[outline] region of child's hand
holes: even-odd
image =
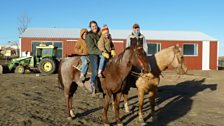
[[[115,58],[116,54],[115,50],[111,50],[111,54],[113,58],[114,56]]]
[[[109,54],[105,52],[103,52],[102,55],[107,59],[109,59]]]

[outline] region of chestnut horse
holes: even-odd
[[[131,71],[132,67],[135,67],[144,71],[149,71],[149,68],[147,56],[142,47],[131,47],[130,48],[126,48],[122,53],[109,60],[104,69],[103,74],[105,78],[99,78],[101,89],[102,87],[104,99],[103,108],[103,121],[105,125],[109,125],[107,114],[110,102],[111,96],[113,96],[113,99],[115,111],[115,118],[118,125],[122,125],[119,115],[119,104],[121,96],[121,92],[125,85],[124,81],[127,77]],[[72,99],[73,95],[79,86],[82,86],[79,79],[80,73],[79,71],[73,68],[73,65],[78,63],[79,61],[79,57],[74,57],[74,58],[66,60],[66,59],[61,61],[59,67],[58,77],[60,83],[64,89],[65,99],[66,97],[66,102],[68,110],[68,118],[71,119],[75,117],[75,116],[72,110]],[[85,85],[89,85],[90,87],[90,84],[85,83]]]
[[[124,102],[125,106],[125,111],[129,113],[128,103],[127,101],[128,93],[127,93],[130,88],[130,87],[134,87],[136,86],[138,90],[139,110],[138,114],[139,116],[139,121],[140,123],[144,123],[143,115],[142,111],[143,105],[144,94],[147,93],[149,94],[149,99],[151,107],[151,114],[154,121],[156,119],[155,112],[155,100],[157,93],[158,86],[160,79],[161,72],[167,69],[170,65],[176,69],[178,73],[183,74],[187,72],[187,68],[184,63],[184,59],[180,49],[179,45],[175,45],[162,50],[149,58],[149,62],[151,67],[151,73],[142,74],[138,77],[134,77],[131,75],[128,76],[127,81],[126,87],[124,89],[127,91],[123,91]]]

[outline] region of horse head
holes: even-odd
[[[185,64],[184,63],[184,59],[183,54],[181,50],[181,49],[178,44],[176,45],[175,45],[173,49],[174,55],[173,61],[172,61],[171,65],[176,69],[179,74],[185,74],[187,72],[187,68]]]
[[[133,66],[137,68],[143,72],[146,73],[150,71],[150,69],[148,59],[146,54],[144,50],[141,46],[132,46],[134,47],[130,47],[130,49],[132,52],[132,59],[131,57],[130,61],[132,65]]]

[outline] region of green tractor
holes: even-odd
[[[58,63],[58,61],[56,57],[57,55],[57,47],[55,47],[52,45],[48,45],[48,46],[44,44],[40,44],[39,46],[36,46],[36,53],[34,56],[24,57],[12,59],[10,63],[7,64],[7,67],[9,71],[17,73],[21,74],[25,73],[26,70],[34,71],[38,71],[43,74],[51,74],[55,72],[56,72],[57,67]]]

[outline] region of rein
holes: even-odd
[[[136,77],[142,76],[144,67],[143,61],[139,58],[137,54],[134,55],[137,55],[137,60],[140,65],[143,69],[142,68],[140,73],[132,71],[131,70],[131,75],[135,76]],[[138,47],[137,50],[143,49],[143,47]]]
[[[142,75],[143,73],[142,72],[140,73],[132,71],[131,70],[131,75],[137,77],[143,76]]]
[[[179,60],[176,55],[178,53],[174,53],[176,52],[174,51],[173,50],[174,56],[170,64],[168,65],[171,65],[174,61],[175,58],[177,58],[178,64],[179,65],[181,66],[180,68],[176,67],[175,70],[179,69],[177,70],[182,69],[182,65],[182,61]],[[180,79],[181,75],[178,75],[176,80],[175,81],[175,82]],[[162,76],[163,78],[165,77],[163,76]],[[161,75],[162,75],[162,74],[161,73]]]
[[[176,58],[176,54],[178,54],[173,51],[174,55],[174,56],[172,60],[168,66],[169,66],[173,63],[175,58]],[[177,58],[178,64],[179,66],[180,64],[182,69],[182,64],[180,60]],[[176,69],[177,69],[177,68],[176,67]]]
[[[142,66],[140,67],[144,67],[143,62],[142,63],[141,59],[138,58],[138,63]]]
[[[177,58],[178,64],[179,65],[181,65],[181,67],[180,68],[176,67],[175,70],[177,70],[178,68],[178,70],[182,68],[182,63],[183,62],[179,60],[176,55],[177,54],[173,49],[173,53],[174,55],[172,61],[167,65],[169,66],[174,62],[175,58]],[[159,74],[162,76],[163,79],[164,77],[162,74],[162,73]],[[180,74],[177,78],[177,81],[180,77]]]
[[[135,76],[136,77],[142,76],[144,67],[143,63],[139,57],[138,59],[137,59],[139,64],[140,64],[143,69],[142,68],[140,73],[132,71],[131,70],[131,75]]]
[[[139,58],[137,59],[139,64],[140,64],[143,69],[144,67],[142,60],[137,56]],[[137,50],[143,49],[143,47],[138,47]]]

